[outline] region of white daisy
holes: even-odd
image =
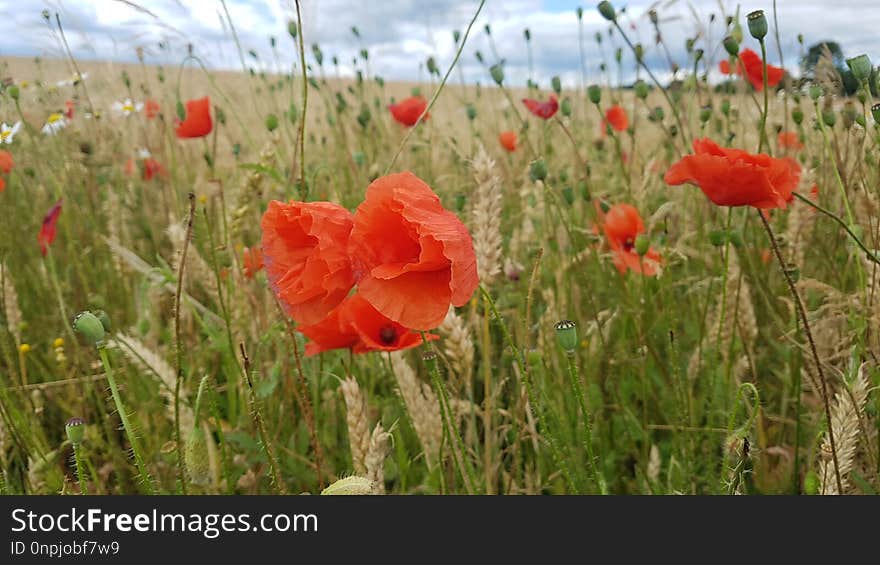
[[[88,73],[75,74],[71,78],[57,82],[56,85],[58,87],[72,86],[84,80],[88,77]]]
[[[149,150],[145,148],[139,148],[137,151],[137,155],[139,159],[143,160],[151,157],[151,154]]]
[[[20,129],[22,125],[20,121],[11,126],[10,126],[5,123],[0,124],[0,144],[5,143],[10,145],[13,141],[15,136]]]
[[[46,123],[42,129],[42,133],[49,135],[54,135],[60,130],[67,126],[67,121],[62,113],[57,113],[50,114],[46,121]]]
[[[112,109],[117,113],[125,116],[129,116],[134,113],[141,112],[144,103],[132,101],[129,97],[123,101],[113,103]]]

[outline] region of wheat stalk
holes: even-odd
[[[352,457],[353,467],[356,474],[363,476],[366,472],[366,460],[371,438],[369,433],[366,409],[366,402],[357,381],[350,376],[342,381],[340,387],[346,407],[346,420],[348,431],[350,448]]]
[[[860,421],[863,417],[869,389],[869,384],[864,363],[858,370],[854,380],[847,391],[845,382],[834,396],[830,422],[835,440],[840,479],[845,493],[849,486],[848,475],[853,468],[859,444]],[[820,493],[831,495],[844,494],[838,491],[829,433],[824,433],[820,448],[820,456],[818,474],[820,481]]]
[[[392,369],[397,380],[399,393],[403,399],[410,417],[411,421],[422,446],[428,465],[432,466],[438,461],[439,449],[442,437],[442,422],[438,400],[431,387],[419,380],[414,371],[407,362],[402,352],[394,352],[390,354]]]
[[[489,285],[501,271],[502,241],[501,231],[502,201],[501,178],[493,160],[480,143],[476,156],[472,162],[476,184],[472,221],[472,230],[479,277],[483,285]]]

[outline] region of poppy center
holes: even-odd
[[[397,338],[397,330],[394,326],[386,325],[381,328],[379,332],[380,341],[385,345],[391,346],[396,342]]]
[[[623,241],[623,246],[626,251],[632,251],[634,247],[634,238],[630,237],[628,237]]]

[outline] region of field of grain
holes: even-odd
[[[880,372],[877,367],[880,344],[880,105],[872,110],[871,61],[849,61],[861,88],[848,98],[833,80],[781,80],[759,63],[756,83],[745,70],[720,89],[705,76],[723,60],[734,69],[761,45],[745,15],[728,25],[741,55],[729,55],[719,40],[697,42],[674,85],[655,85],[644,67],[635,85],[510,85],[499,62],[486,59],[483,85],[463,84],[447,60],[423,84],[386,83],[363,66],[359,80],[338,78],[329,59],[294,33],[284,39],[282,73],[208,71],[192,56],[176,68],[62,59],[0,58],[0,214],[0,494],[264,493],[483,494],[875,494],[880,487]],[[208,130],[188,101],[208,96]],[[415,104],[402,122],[388,108],[395,103]],[[342,300],[364,302],[339,315]],[[381,189],[395,199],[378,202]]]

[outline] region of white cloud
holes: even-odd
[[[144,47],[149,62],[176,64],[182,59],[188,42],[210,65],[219,68],[240,68],[238,55],[220,0],[91,0],[0,0],[0,54],[58,56],[63,53],[55,35],[40,14],[43,9],[59,13],[76,57],[134,61],[136,46]],[[433,54],[442,70],[454,58],[453,28],[463,32],[479,1],[475,0],[302,0],[306,43],[320,43],[328,67],[332,56],[337,55],[343,75],[354,73],[353,62],[362,47],[370,50],[370,71],[389,79],[418,79],[423,62]],[[496,61],[483,25],[491,23],[493,40],[511,83],[522,84],[529,75],[528,54],[522,30],[531,29],[534,77],[544,84],[555,74],[571,85],[582,79],[578,24],[574,0],[507,0],[503,2],[488,2],[462,55],[461,68],[467,80],[489,81],[486,71],[476,60],[475,51],[481,51],[489,64]],[[838,39],[848,54],[867,53],[880,63],[880,46],[875,35],[880,23],[877,0],[839,0],[832,6],[825,0],[778,0],[782,45],[787,66],[795,69],[800,49],[795,37],[802,32],[807,44],[824,39]],[[226,0],[226,4],[245,53],[247,65],[274,65],[268,37],[277,37],[279,58],[289,66],[296,57],[285,28],[293,13],[293,0]],[[668,1],[660,12],[662,33],[674,60],[685,65],[684,40],[701,32],[699,45],[709,53],[718,50],[724,27],[717,0]],[[585,2],[583,25],[586,75],[590,81],[604,80],[598,74],[599,63],[605,59],[611,68],[611,80],[618,79],[612,53],[623,45],[618,36],[607,37],[608,25],[595,10],[595,2]],[[633,39],[645,45],[649,64],[660,72],[668,73],[667,59],[655,43],[645,10],[653,3],[643,0],[628,2],[628,15],[620,19]],[[741,0],[742,16],[752,9],[765,8],[772,22],[771,3],[765,0]],[[769,42],[769,61],[779,63],[774,39]],[[624,79],[629,81],[633,64],[628,56],[624,62]],[[599,31],[604,37],[601,50],[593,37]],[[251,49],[259,54],[259,62],[246,55]],[[733,13],[735,1],[721,0]],[[746,46],[757,46],[746,31]],[[709,25],[709,13],[717,14],[714,24]],[[351,32],[352,26],[358,26],[360,39]]]

